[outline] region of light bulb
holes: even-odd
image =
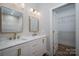
[[[40,15],[39,11],[37,14],[38,15]]]
[[[33,12],[33,8],[31,8],[30,11]]]
[[[37,14],[37,11],[35,9],[34,14]]]

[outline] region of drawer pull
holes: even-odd
[[[44,39],[42,40],[43,42],[44,45]]]
[[[21,54],[21,48],[17,49],[18,53],[17,52],[17,56],[20,56]]]

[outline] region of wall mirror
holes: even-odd
[[[23,28],[23,22],[22,24],[23,18],[23,14],[22,13],[9,8],[5,7],[0,7],[0,32],[5,33],[13,33],[22,32]]]
[[[39,19],[35,17],[31,16],[29,16],[29,31],[32,32],[39,32]]]

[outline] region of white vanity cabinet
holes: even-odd
[[[21,46],[20,44],[21,50],[21,56],[41,56],[45,53],[47,53],[46,44],[46,38],[38,38],[40,39],[36,39],[27,43],[22,44]]]
[[[39,39],[29,42],[30,45],[32,50],[32,54],[36,56],[41,56],[45,53],[47,53],[46,44],[46,38],[39,38]]]
[[[0,55],[7,56],[41,56],[45,53],[47,52],[46,45],[46,38],[40,37],[42,38],[37,38],[32,40],[28,42],[22,43],[18,45],[10,47],[10,48],[3,49],[0,53]],[[2,52],[2,53],[1,54],[1,52]]]

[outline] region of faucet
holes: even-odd
[[[9,40],[13,40],[14,39],[15,41],[16,37],[16,33],[14,33],[13,38],[11,37],[9,37]]]
[[[16,33],[12,33],[14,34],[13,37],[10,37],[9,40],[12,40],[15,39],[13,40],[18,39],[21,37],[16,35],[18,34]]]
[[[32,36],[36,36],[38,34],[34,32],[32,35]]]
[[[13,39],[16,39],[16,33],[14,33]]]

